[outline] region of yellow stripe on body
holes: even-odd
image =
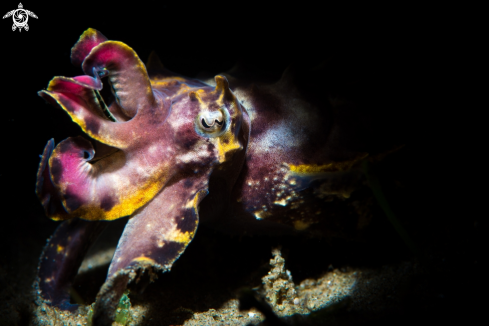
[[[333,172],[346,171],[352,168],[356,164],[367,157],[370,154],[364,153],[351,160],[339,162],[333,162],[326,164],[321,165],[313,164],[289,165],[290,172],[297,174],[316,174],[326,172]]]

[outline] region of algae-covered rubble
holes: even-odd
[[[411,263],[402,263],[384,267],[378,271],[355,268],[338,269],[328,266],[328,271],[316,278],[307,278],[295,284],[291,271],[286,269],[286,262],[279,248],[273,248],[268,270],[262,269],[261,284],[252,288],[255,295],[262,298],[286,324],[320,324],[331,319],[337,310],[346,310],[358,313],[366,309],[383,310],[381,299],[376,298],[378,291],[393,291],[397,285],[409,279],[415,272]],[[144,298],[144,294],[130,293],[121,302],[116,325],[171,325],[175,324],[188,325],[257,325],[264,321],[265,317],[259,309],[255,308],[240,310],[239,297],[220,298],[222,303],[214,305],[218,296],[223,296],[222,291],[216,291],[213,299],[213,293],[208,293],[212,308],[196,310],[184,306],[196,305],[190,301],[199,299],[191,296],[177,304],[173,310],[163,310],[155,309],[155,305],[159,306],[172,297],[163,299],[163,293],[159,294],[163,303],[151,302]],[[90,306],[82,305],[76,312],[60,311],[38,300],[35,325],[81,325],[90,325]],[[85,273],[104,264],[104,260],[111,260],[107,250],[103,250],[92,255],[80,266],[80,272]],[[152,291],[147,295],[154,298],[155,293]],[[133,304],[128,303],[128,298],[133,297]],[[382,289],[384,285],[389,285],[389,289]],[[372,306],[372,300],[377,302]],[[157,281],[155,285],[162,285]],[[386,293],[381,293],[382,298]],[[366,305],[365,300],[370,301]],[[362,286],[358,286],[361,281]]]
[[[424,316],[422,320],[444,320],[461,316],[467,307],[475,302],[471,294],[476,287],[470,286],[479,279],[477,273],[470,272],[473,254],[468,250],[470,229],[465,227],[457,234],[455,224],[442,226],[437,237],[423,241],[426,255],[422,261],[402,254],[400,246],[394,247],[401,257],[391,255],[388,247],[365,250],[360,246],[342,248],[312,239],[253,237],[230,237],[202,228],[199,235],[170,272],[159,276],[158,280],[144,287],[144,280],[132,287],[129,296],[131,303],[128,325],[235,325],[260,324],[264,318],[259,308],[239,310],[240,290],[245,287],[271,306],[284,323],[295,325],[359,325],[371,322],[381,325],[397,321],[406,324]],[[107,247],[95,248],[83,264],[74,287],[83,303],[79,309],[72,313],[55,309],[36,300],[37,293],[32,289],[39,255],[46,238],[52,231],[41,227],[38,234],[28,234],[11,242],[20,250],[3,257],[9,263],[0,265],[0,325],[86,325],[89,307],[106,275],[110,254]],[[464,301],[451,301],[454,295],[465,293]],[[366,264],[349,264],[344,261],[357,262],[363,257]],[[479,223],[473,223],[469,227],[477,229]],[[458,234],[464,235],[457,240],[453,238]],[[432,236],[438,234],[430,230]]]
[[[352,289],[355,283],[357,272],[351,271],[343,272],[336,270],[330,272],[316,279],[308,279],[304,280],[299,284],[295,284],[290,271],[285,269],[285,260],[281,255],[280,249],[276,248],[272,250],[274,258],[270,260],[271,269],[266,276],[262,277],[263,285],[261,291],[264,296],[273,309],[276,314],[281,317],[290,316],[294,314],[307,315],[314,311],[319,310],[339,301],[343,300],[346,296],[351,295]]]

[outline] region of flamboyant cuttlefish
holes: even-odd
[[[349,109],[325,96],[315,96],[298,88],[287,70],[277,82],[266,83],[246,78],[235,78],[232,72],[215,76],[214,80],[199,80],[180,76],[165,69],[155,55],[151,55],[145,66],[130,46],[120,42],[111,41],[93,28],[83,33],[71,52],[72,64],[81,65],[85,75],[74,77],[56,77],[39,94],[47,101],[64,109],[89,138],[79,137],[64,139],[55,148],[53,139],[49,140],[42,155],[37,177],[36,192],[49,218],[56,220],[64,220],[46,246],[39,265],[38,286],[43,300],[62,309],[70,309],[69,287],[88,248],[104,227],[104,221],[130,216],[111,263],[106,281],[99,293],[94,310],[94,323],[104,324],[113,317],[114,311],[128,283],[142,270],[168,271],[195,235],[200,220],[226,232],[266,233],[309,232],[319,235],[346,233],[357,226],[359,213],[352,209],[341,211],[342,203],[362,199],[357,190],[364,187],[364,178],[360,168],[361,162],[373,156],[370,152],[349,146],[351,130],[349,114],[339,114]],[[107,106],[100,93],[104,77],[115,99]]]

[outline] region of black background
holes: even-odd
[[[339,8],[328,3],[317,7],[297,3],[268,7],[246,3],[200,4],[160,2],[156,5],[145,2],[116,3],[102,6],[97,2],[31,2],[23,2],[24,7],[37,15],[39,19],[29,18],[29,31],[13,32],[11,18],[0,20],[1,105],[1,200],[0,231],[2,248],[0,262],[3,266],[19,263],[19,239],[30,238],[33,251],[40,252],[45,240],[55,229],[56,223],[45,218],[34,192],[39,156],[48,140],[53,137],[56,143],[77,132],[66,114],[46,104],[37,94],[55,76],[73,76],[82,74],[81,68],[72,66],[69,58],[71,49],[83,31],[90,27],[97,29],[110,39],[124,42],[133,48],[144,62],[152,50],[156,51],[166,67],[183,75],[194,76],[203,71],[218,73],[229,69],[240,60],[252,71],[278,76],[290,64],[302,67],[314,67],[331,57],[344,61],[342,67],[334,73],[347,79],[352,71],[373,82],[365,84],[371,96],[395,101],[389,113],[399,124],[403,137],[417,149],[418,165],[408,167],[420,171],[419,179],[424,181],[414,191],[419,191],[419,198],[429,206],[437,206],[435,211],[441,214],[453,197],[464,200],[458,196],[443,197],[439,181],[445,180],[448,172],[452,178],[460,161],[466,161],[468,149],[453,132],[465,133],[460,121],[453,121],[476,112],[472,107],[465,106],[452,112],[456,94],[461,92],[464,84],[458,77],[460,73],[472,69],[477,51],[468,45],[466,25],[458,20],[462,14],[448,16],[444,12],[422,8],[395,8],[391,7]],[[452,212],[445,215],[447,221],[461,221],[462,228],[475,222]],[[2,15],[17,7],[18,2],[4,1],[0,7]],[[458,287],[456,294],[464,292]]]
[[[433,84],[426,82],[437,74],[439,66],[432,51],[437,48],[436,30],[420,31],[423,17],[416,18],[417,22],[397,16],[398,10],[393,10],[392,17],[376,14],[376,8],[366,8],[375,14],[369,15],[361,8],[343,9],[331,7],[316,8],[298,4],[288,6],[266,7],[247,4],[180,4],[160,2],[157,6],[147,3],[132,2],[122,7],[116,4],[102,7],[97,2],[83,3],[49,2],[23,2],[24,8],[33,11],[39,18],[29,18],[30,31],[12,32],[12,18],[1,20],[2,106],[2,166],[0,176],[6,196],[1,197],[9,211],[21,215],[27,226],[27,216],[41,213],[34,194],[35,177],[40,154],[49,138],[54,138],[56,143],[76,132],[66,114],[47,105],[37,94],[55,76],[74,76],[83,74],[80,68],[72,66],[69,58],[71,49],[83,31],[90,27],[97,29],[110,39],[122,41],[132,47],[144,62],[153,49],[168,69],[189,76],[194,76],[203,71],[217,73],[230,69],[237,61],[244,62],[251,71],[262,73],[269,72],[276,77],[290,64],[308,67],[317,66],[330,57],[341,58],[346,62],[336,74],[348,79],[353,70],[361,69],[365,80],[371,79],[376,86],[370,96],[383,99],[400,98],[389,110],[390,114],[411,118],[420,113],[425,116],[431,112],[423,112],[427,93],[433,91]],[[2,4],[5,13],[17,7],[17,3]],[[403,121],[404,126],[414,123],[422,124],[425,119]],[[420,130],[414,124],[409,131],[414,137]],[[10,217],[4,219],[6,223],[14,223]],[[407,111],[407,102],[414,103]]]

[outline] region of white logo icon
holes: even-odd
[[[28,16],[30,16],[37,19],[38,18],[33,12],[23,9],[23,6],[20,2],[17,9],[9,12],[3,16],[3,19],[8,17],[13,16],[13,20],[14,24],[12,26],[12,30],[14,31],[18,28],[20,33],[23,27],[27,32],[29,29],[29,27],[27,23],[28,19]]]

